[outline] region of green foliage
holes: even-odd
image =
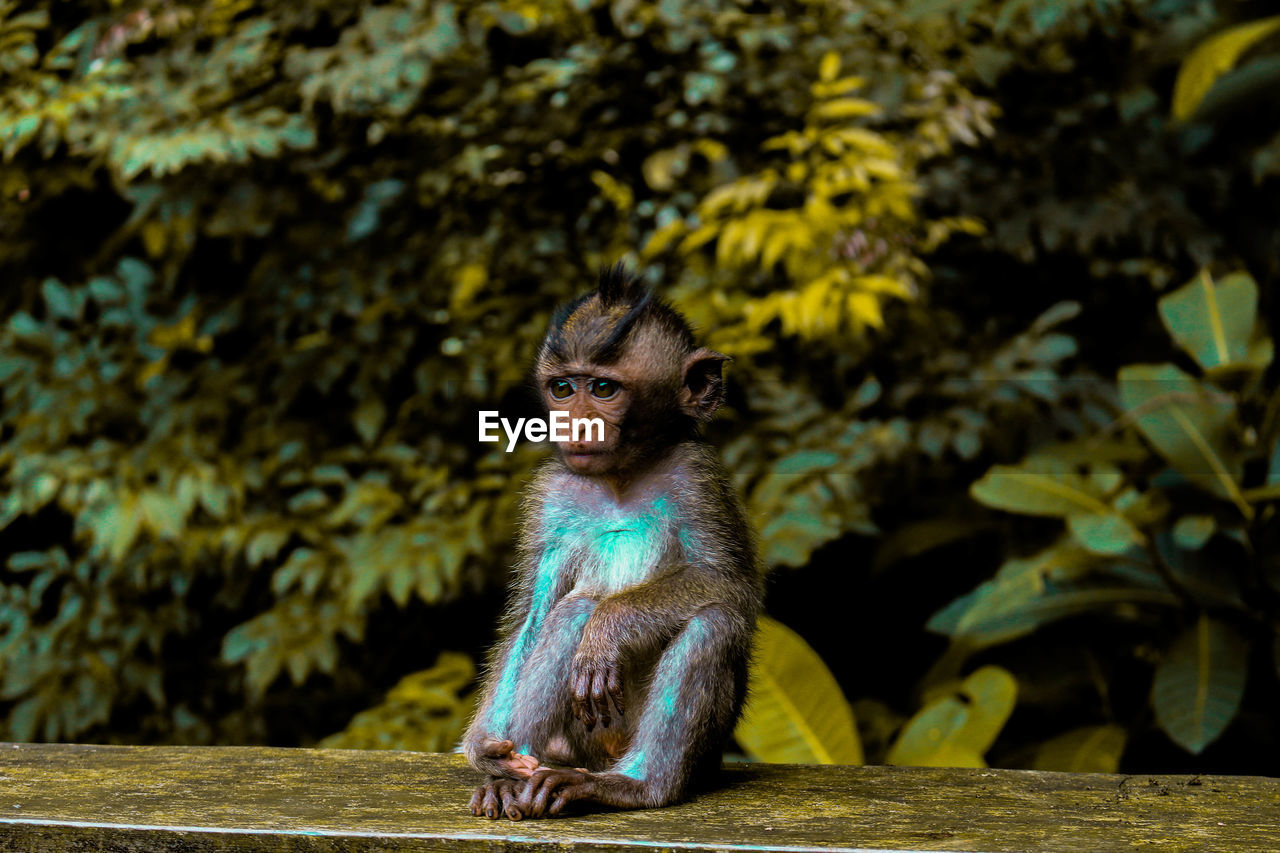
[[[1159,300],[1161,315],[1172,338],[1203,367],[1205,379],[1197,379],[1171,364],[1123,366],[1118,372],[1118,397],[1123,413],[1116,423],[1123,433],[1105,430],[1072,445],[1049,445],[1015,466],[996,465],[970,489],[974,499],[1002,511],[1062,518],[1067,535],[1031,558],[1010,558],[991,579],[934,615],[929,627],[973,648],[1011,641],[1061,618],[1092,612],[1125,614],[1120,606],[1147,608],[1171,626],[1193,617],[1197,623],[1171,641],[1155,673],[1152,700],[1158,724],[1180,745],[1196,754],[1224,731],[1237,713],[1245,683],[1250,635],[1259,643],[1271,642],[1265,616],[1246,604],[1246,590],[1261,583],[1260,594],[1275,594],[1260,544],[1274,518],[1273,496],[1264,488],[1250,488],[1251,471],[1273,464],[1276,424],[1271,420],[1252,422],[1278,393],[1261,381],[1273,348],[1257,312],[1257,287],[1251,278],[1238,272],[1217,285],[1205,274]],[[1209,618],[1204,610],[1221,611],[1222,618]]]
[[[1272,17],[1235,26],[1203,42],[1189,55],[1180,68],[1173,95],[1173,116],[1181,121],[1191,118],[1220,77],[1232,69],[1245,52],[1280,28],[1280,17]]]
[[[852,681],[863,669],[836,669],[835,691],[854,698],[869,760],[911,741],[914,759],[1113,768],[1152,713],[1183,746],[1200,748],[1236,714],[1229,702],[1186,703],[1204,681],[1169,678],[1137,707],[1108,687],[1178,660],[1178,639],[1205,617],[1258,654],[1275,647],[1280,412],[1266,318],[1279,272],[1280,127],[1264,120],[1275,89],[1274,39],[1238,5],[1196,0],[871,0],[854,4],[717,0],[553,2],[395,0],[365,7],[332,1],[33,3],[0,6],[0,268],[7,286],[0,300],[0,709],[7,738],[303,742],[339,728],[352,708],[387,700],[347,732],[361,744],[442,744],[466,717],[465,661],[451,657],[385,691],[445,649],[480,649],[490,630],[447,615],[451,606],[504,587],[517,488],[539,451],[506,454],[472,441],[476,410],[517,406],[525,367],[553,305],[585,287],[603,262],[640,264],[715,346],[733,355],[728,406],[711,429],[757,522],[765,563],[825,599],[833,564],[848,583],[905,578],[906,595],[866,605],[876,643],[889,626],[925,622],[956,641],[931,672],[907,649],[890,685]],[[1002,659],[1039,722],[1003,730],[1012,691],[966,688],[989,709],[978,732],[957,713],[961,668],[975,648]],[[876,657],[839,623],[805,632],[828,661]],[[947,740],[919,740],[918,708],[949,719]],[[777,670],[819,664],[775,636]],[[1088,660],[1059,668],[1037,653],[1088,646]],[[1207,272],[1168,295],[1167,284],[1199,268]]]
[[[1229,626],[1201,614],[1197,623],[1174,641],[1155,673],[1152,692],[1153,707],[1160,725],[1178,744],[1196,754],[1220,735],[1233,719],[1238,711],[1245,685],[1248,659],[1248,644]]]
[[[466,690],[475,677],[475,666],[468,656],[455,652],[442,652],[434,667],[407,675],[390,690],[380,704],[356,715],[343,731],[323,739],[318,746],[326,748],[372,749],[387,748],[433,752],[449,752],[460,740],[473,708],[475,694]]]
[[[718,263],[691,244],[655,262],[675,298],[716,340],[739,341],[741,382],[768,387],[758,411],[783,415],[808,393],[800,383],[770,382],[770,361],[753,362],[776,318],[795,344],[833,351],[883,323],[882,301],[912,296],[927,278],[921,254],[969,220],[929,220],[918,215],[917,169],[989,123],[940,121],[953,103],[977,103],[956,81],[898,63],[865,81],[870,88],[906,69],[911,87],[883,104],[852,97],[860,81],[837,74],[879,55],[878,36],[853,26],[862,13],[786,5],[758,15],[717,0],[663,6],[400,2],[363,9],[333,2],[233,4],[212,0],[192,6],[83,7],[76,15],[4,10],[5,67],[13,82],[0,97],[4,220],[0,260],[11,283],[0,347],[5,373],[0,470],[8,493],[0,515],[17,551],[52,555],[6,580],[4,693],[12,735],[69,738],[96,731],[120,737],[261,738],[278,697],[338,681],[375,691],[353,662],[373,614],[387,607],[436,606],[502,582],[516,486],[538,453],[500,454],[468,440],[475,411],[512,397],[551,306],[585,286],[597,264],[628,256],[666,226],[711,227]],[[823,482],[832,458],[790,446],[755,452],[736,412],[742,480],[764,513],[783,503],[782,524],[765,532],[769,560],[801,566],[814,548],[851,530],[873,530],[856,479]],[[836,462],[871,467],[906,443],[901,422],[847,431]],[[801,243],[767,244],[742,219],[783,212]],[[778,189],[744,204],[733,193],[776,170]],[[753,283],[726,302],[719,277],[756,269]],[[73,249],[49,242],[50,219],[85,235]],[[831,433],[830,410],[807,410],[812,442]],[[845,313],[828,327],[813,310],[837,303]],[[869,381],[856,406],[874,403],[879,385]],[[204,676],[185,674],[194,649]]]

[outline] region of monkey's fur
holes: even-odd
[[[559,442],[554,456],[541,466],[525,492],[515,579],[497,646],[491,654],[480,706],[463,741],[470,764],[489,777],[471,799],[472,814],[517,819],[554,815],[578,799],[623,808],[662,806],[680,799],[694,780],[719,766],[721,751],[740,713],[746,688],[749,652],[761,595],[754,540],[744,513],[715,452],[699,438],[699,423],[710,418],[723,399],[721,368],[726,356],[698,347],[684,317],[648,292],[619,265],[601,274],[598,288],[559,309],[537,356],[534,373],[547,408],[605,420],[604,440]]]

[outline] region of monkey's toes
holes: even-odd
[[[493,820],[503,816],[513,820],[519,820],[524,816],[518,805],[518,792],[515,784],[505,779],[495,779],[478,787],[472,797],[469,805],[474,816],[483,816]]]

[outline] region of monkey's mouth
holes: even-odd
[[[566,449],[562,450],[563,459],[568,463],[575,466],[583,466],[590,465],[593,459],[599,457],[608,455],[609,451],[603,450],[577,449]]]

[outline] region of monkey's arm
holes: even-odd
[[[523,660],[531,646],[532,623],[532,597],[526,589],[520,589],[508,610],[504,622],[504,639],[490,655],[480,702],[463,741],[463,750],[472,766],[483,773],[493,777],[525,778],[539,765],[535,758],[515,752],[516,744],[503,737],[510,723],[515,684]]]
[[[625,713],[620,667],[621,661],[657,652],[688,623],[693,616],[709,605],[730,603],[733,611],[746,610],[747,603],[734,607],[744,596],[740,588],[697,567],[685,565],[676,567],[656,578],[607,597],[600,602],[585,626],[582,640],[574,657],[569,677],[574,715],[590,729],[598,722],[606,728],[612,722],[611,701],[618,714]]]

